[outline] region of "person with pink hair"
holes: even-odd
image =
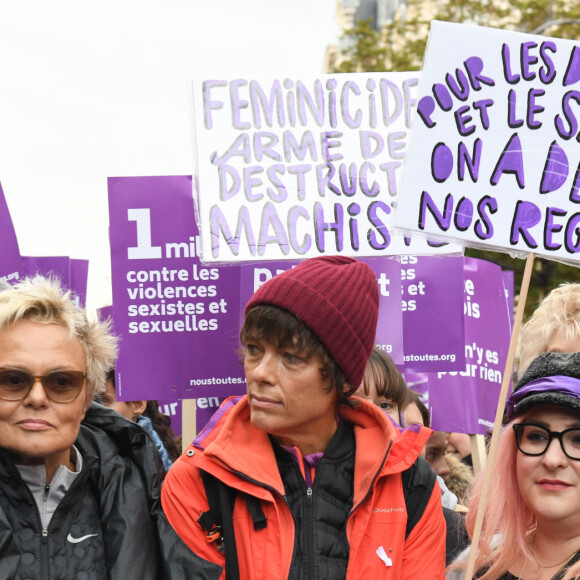
[[[482,580],[569,580],[580,577],[580,353],[546,352],[534,359],[516,386],[507,403],[507,424],[500,435],[495,463],[493,484],[485,505],[484,519],[475,566],[475,578]],[[480,501],[483,477],[479,478],[472,493],[467,520],[468,533],[472,535]],[[466,550],[447,570],[447,580],[463,580],[468,555]]]

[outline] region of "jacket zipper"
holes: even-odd
[[[42,529],[41,548],[40,552],[41,566],[41,574],[43,579],[49,580],[48,550],[48,530],[45,528]]]
[[[41,564],[41,570],[42,578],[48,580],[49,578],[48,549],[48,529],[42,526],[41,538],[41,552],[40,556]],[[49,491],[50,491],[50,484],[46,483],[44,488],[43,507],[43,513],[46,513],[46,509]],[[39,515],[42,525],[42,518],[40,514]]]
[[[42,510],[40,516],[42,522],[43,517],[46,517],[47,507],[48,496],[50,491],[50,485],[51,484],[47,483],[45,485],[43,499],[42,506]]]
[[[32,502],[36,509],[38,521],[40,525],[41,533],[40,555],[41,561],[41,572],[43,580],[50,580],[50,576],[49,569],[50,569],[48,544],[49,540],[49,530],[52,519],[47,528],[43,527],[41,516],[33,496],[26,484],[22,481],[23,485],[28,489]],[[63,501],[66,505],[66,498],[70,496],[71,490],[79,484],[79,480],[82,480],[87,477],[87,469],[94,461],[87,461],[81,472],[73,481],[70,487],[52,515],[53,520],[55,516],[62,508]],[[51,484],[46,484],[44,492],[44,500],[46,503]]]
[[[307,507],[307,530],[306,528],[307,536],[307,555],[308,579],[314,579],[315,565],[314,567],[313,542],[314,535],[313,524],[313,489],[309,486],[306,491]]]

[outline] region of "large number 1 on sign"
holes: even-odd
[[[137,247],[128,247],[128,259],[157,259],[162,258],[162,248],[159,246],[151,246],[151,229],[150,208],[142,208],[138,209],[128,209],[128,220],[137,222]]]

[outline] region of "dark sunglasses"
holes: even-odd
[[[563,452],[569,459],[576,460],[580,460],[580,428],[571,428],[560,432],[547,430],[544,426],[532,423],[521,423],[513,425],[515,433],[516,443],[519,451],[526,455],[533,456],[539,456],[545,454],[553,439],[558,439]]]
[[[33,375],[25,370],[13,368],[0,368],[0,399],[11,401],[18,401],[23,399],[28,395],[37,379],[41,382],[47,396],[51,401],[59,403],[68,403],[74,401],[80,394],[87,376],[87,372],[70,370],[55,370],[41,376]]]

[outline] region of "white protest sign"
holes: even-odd
[[[411,118],[416,104],[417,73],[334,74],[311,78],[257,79],[253,78],[213,79],[193,82],[196,149],[196,180],[197,216],[202,238],[203,262],[217,262],[300,259],[326,254],[340,254],[364,257],[404,254],[430,254],[440,252],[440,244],[406,238],[393,230],[392,216],[398,193],[399,177],[406,151]],[[458,247],[445,246],[444,252],[459,251]]]
[[[565,261],[577,261],[580,249],[580,131],[580,47],[573,42],[500,30],[434,21],[432,25],[421,78],[416,115],[402,179],[400,200],[395,217],[395,225],[407,231],[418,231],[430,236],[522,254],[530,252]]]

